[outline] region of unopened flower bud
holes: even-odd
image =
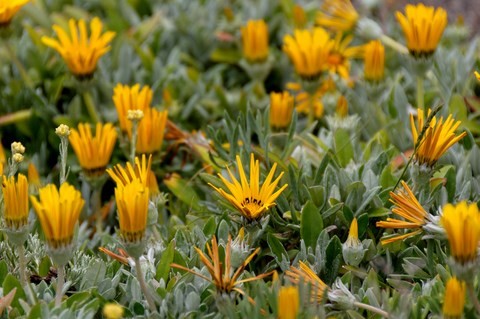
[[[371,40],[375,40],[380,38],[383,34],[383,33],[382,29],[378,23],[370,19],[366,18],[363,18],[358,21],[356,30],[357,32],[356,33],[365,39]]]
[[[55,133],[60,137],[66,137],[70,135],[70,130],[68,126],[64,124],[61,124],[56,128]]]
[[[345,261],[348,265],[354,266],[358,266],[364,257],[365,251],[361,242],[358,238],[358,225],[357,220],[358,219],[354,218],[350,226],[349,235],[346,241],[342,246],[342,251],[343,257]]]
[[[144,113],[142,110],[136,109],[138,110],[128,110],[127,115],[127,119],[131,121],[139,121],[144,117]]]
[[[25,148],[22,144],[21,142],[13,142],[11,145],[11,150],[13,154],[18,154],[16,153],[23,154],[25,152]]]
[[[14,162],[16,163],[20,163],[23,162],[24,158],[24,156],[23,155],[19,153],[14,153],[12,157]]]

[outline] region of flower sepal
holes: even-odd
[[[6,227],[1,229],[7,236],[9,241],[15,245],[15,246],[19,246],[23,245],[28,237],[28,235],[30,232],[30,228],[28,224],[25,225],[17,229],[13,229]]]
[[[258,62],[250,62],[244,58],[239,61],[239,66],[247,73],[251,80],[263,83],[266,78],[270,72],[272,68],[273,64],[273,57],[269,54],[266,60]]]
[[[464,281],[468,283],[472,281],[478,275],[479,271],[480,263],[478,257],[474,260],[463,263],[456,261],[454,257],[451,256],[448,261],[448,263],[452,269],[452,273],[459,279]]]
[[[61,267],[65,266],[71,259],[75,250],[76,246],[76,237],[78,236],[74,236],[74,238],[71,242],[70,244],[65,245],[61,245],[57,247],[53,247],[52,245],[48,244],[46,246],[46,251],[48,255],[56,266]]]
[[[140,258],[145,250],[146,246],[146,240],[143,238],[139,240],[135,241],[130,241],[122,235],[121,238],[121,243],[125,250],[128,254],[129,255],[135,259]]]

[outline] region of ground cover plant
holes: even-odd
[[[480,316],[478,245],[480,240],[480,151],[479,147],[480,81],[477,38],[460,17],[450,16],[446,9],[417,2],[394,10],[385,10],[386,3],[374,1],[327,0],[319,1],[124,0],[120,1],[36,0],[0,0],[0,177],[2,181],[0,230],[0,318],[476,318]]]

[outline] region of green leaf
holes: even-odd
[[[208,237],[212,236],[215,232],[216,226],[216,221],[214,216],[211,216],[206,223],[203,228],[203,233]]]
[[[158,281],[162,279],[166,282],[167,282],[170,269],[170,264],[173,262],[175,254],[175,242],[172,240],[162,254],[162,255],[156,269],[155,279]]]
[[[11,274],[8,274],[5,278],[2,285],[3,289],[3,294],[5,295],[9,293],[11,291],[16,288],[17,290],[11,305],[14,308],[20,309],[18,310],[23,313],[22,307],[20,306],[19,299],[23,299],[23,300],[27,301],[25,293],[18,279]]]
[[[285,256],[285,258],[288,258],[288,255],[285,249],[282,244],[272,233],[268,233],[267,238],[267,242],[270,249],[276,258],[279,263],[283,260],[283,256]]]
[[[354,155],[354,151],[348,131],[341,129],[337,129],[334,135],[335,150],[339,162],[342,167],[346,167],[347,164],[353,159]]]
[[[326,250],[326,263],[324,263],[328,266],[324,269],[325,273],[325,279],[327,284],[331,285],[334,281],[337,276],[339,267],[341,263],[342,257],[342,245],[339,238],[335,236],[330,240]]]
[[[5,260],[1,260],[3,261],[0,261],[0,284],[4,285],[3,284],[3,282],[6,277],[8,273],[8,268],[6,263]]]
[[[315,248],[316,243],[319,235],[323,228],[323,221],[322,216],[317,208],[312,201],[308,201],[302,209],[300,231],[301,237],[304,241],[307,247]]]
[[[52,264],[50,258],[47,256],[45,256],[41,261],[39,267],[39,275],[42,277],[46,277],[49,271]]]

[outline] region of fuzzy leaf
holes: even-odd
[[[162,255],[156,269],[155,279],[159,282],[162,278],[166,283],[168,278],[170,268],[170,264],[172,263],[174,259],[175,251],[174,247],[176,243],[172,240],[162,254]]]

